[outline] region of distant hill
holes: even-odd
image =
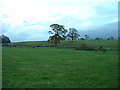
[[[105,38],[105,39],[112,36],[116,39],[118,38],[118,22],[116,22],[107,24],[97,27],[93,28],[95,29],[90,30],[80,31],[81,35],[85,35],[85,34],[89,35],[92,39],[95,39],[97,37]]]

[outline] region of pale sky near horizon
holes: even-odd
[[[48,33],[47,33],[50,29],[50,27],[49,26],[54,23],[60,24],[65,26],[67,29],[70,28],[75,28],[79,30],[89,29],[106,24],[107,24],[119,21],[118,20],[118,1],[120,0],[0,0],[0,27],[1,33],[9,36],[12,40],[13,41],[29,41],[36,40],[34,41],[41,40],[47,40],[48,38]]]

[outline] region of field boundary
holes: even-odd
[[[14,45],[2,44],[1,47],[17,47],[15,48],[20,47],[33,48],[55,48],[68,49],[73,49],[80,50],[93,51],[104,51],[108,50],[106,51],[111,50],[120,50],[116,48],[110,48],[102,47],[102,49],[99,49],[99,45],[98,47],[90,48],[86,49],[88,48],[82,49],[84,48],[79,49],[77,49],[81,47],[75,46],[60,46],[46,45],[42,46],[38,45]]]
[[[32,45],[2,45],[2,47],[23,47],[34,48],[41,47],[45,47],[58,48],[75,48],[77,47],[71,46],[50,46],[46,45],[44,46]]]

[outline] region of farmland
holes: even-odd
[[[116,40],[78,40],[80,41],[77,40],[73,42],[69,41],[60,41],[62,42],[57,45],[60,46],[82,46],[80,45],[85,44],[89,46],[95,46],[93,47],[97,46],[101,46],[100,45],[111,48],[117,48],[118,46],[118,41]],[[23,42],[11,43],[8,45],[32,45],[45,46],[52,46],[50,45],[54,46],[54,44],[53,43],[49,43],[46,41],[26,41],[28,42]]]
[[[87,40],[83,41],[77,41],[73,42],[67,41],[68,42],[63,41],[58,45],[67,46],[80,46],[84,43],[88,46],[96,47],[97,46],[102,45],[107,48],[111,48],[105,52],[99,51],[90,51],[80,50],[70,49],[60,48],[62,49],[56,48],[41,48],[43,47],[36,48],[16,47],[3,47],[2,52],[3,80],[3,88],[114,88],[118,87],[118,57],[117,44],[118,46],[117,41],[113,40],[106,41],[102,40],[92,41]],[[53,45],[53,44],[45,42],[21,42],[19,43],[13,43],[11,44],[22,45]]]

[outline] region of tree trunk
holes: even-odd
[[[72,43],[73,41],[73,36],[72,38]]]

